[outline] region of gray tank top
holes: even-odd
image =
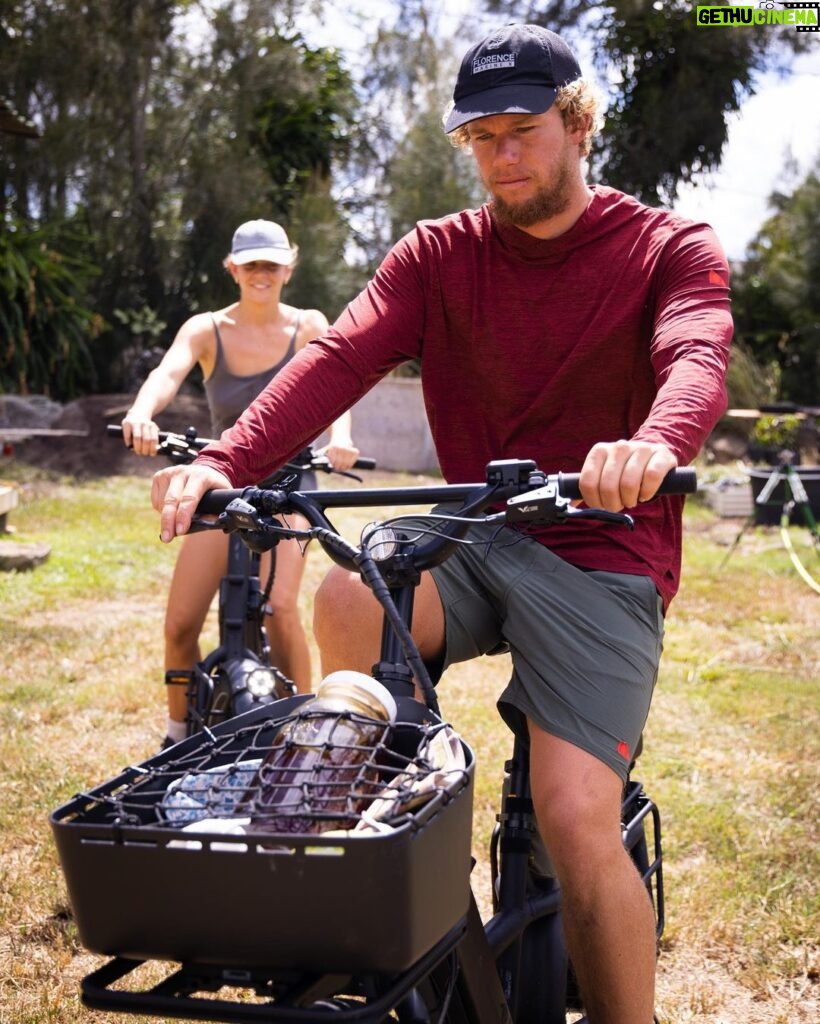
[[[221,339],[218,327],[212,313],[216,342],[216,354],[213,372],[204,383],[204,387],[210,411],[213,437],[218,438],[225,429],[229,428],[279,371],[294,356],[301,311],[297,311],[296,320],[287,350],[281,360],[273,366],[258,373],[246,376],[241,376],[231,373],[226,367]]]

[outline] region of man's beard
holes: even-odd
[[[526,228],[564,213],[569,208],[571,201],[570,172],[566,163],[561,163],[557,179],[551,186],[542,186],[532,198],[520,203],[510,203],[495,195],[489,204],[499,222],[522,228]]]

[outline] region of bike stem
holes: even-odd
[[[415,686],[412,673],[406,662],[401,642],[392,625],[385,616],[383,623],[379,661],[372,668],[373,676],[385,685],[396,696],[415,697]],[[405,623],[411,624],[415,593],[415,585],[410,582],[398,588],[391,588],[390,593],[397,610]]]

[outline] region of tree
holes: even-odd
[[[487,0],[487,7],[517,20],[529,20],[565,34],[569,40],[592,41],[594,60],[603,80],[611,83],[606,125],[590,159],[595,178],[632,194],[651,205],[672,204],[679,186],[692,180],[698,173],[718,167],[728,133],[728,118],[754,90],[755,76],[787,46],[796,50],[809,44],[801,35],[742,29],[707,30],[697,25],[694,4],[678,0],[656,3],[645,0],[615,0],[602,4],[586,0],[552,0],[529,2],[514,0]]]
[[[279,220],[290,230],[301,199],[315,188],[321,194],[333,164],[344,157],[358,104],[351,82],[336,53],[309,46],[286,19],[279,25],[272,19],[272,5],[256,0],[240,5],[229,0],[212,19],[205,51],[197,61],[198,73],[188,86],[184,104],[193,120],[181,186],[180,228],[186,277],[180,281],[179,313],[168,318],[177,324],[184,310],[225,304],[235,298],[235,287],[221,267],[233,232],[241,221],[263,217]],[[302,271],[311,256],[303,246]],[[320,306],[321,294],[310,305]]]
[[[484,190],[478,179],[472,160],[465,154],[449,145],[443,136],[441,114],[444,105],[437,96],[430,96],[430,106],[420,111],[399,142],[389,166],[387,207],[390,215],[391,233],[395,239],[410,231],[418,220],[439,217],[482,202]]]
[[[778,398],[800,404],[817,405],[820,376],[820,302],[817,285],[820,275],[820,237],[816,228],[820,219],[820,161],[819,157],[805,179],[790,194],[776,193],[769,199],[774,213],[764,224],[749,246],[746,261],[736,275],[733,290],[733,308],[737,334],[762,364],[774,370],[779,381]]]
[[[266,170],[273,184],[272,202],[279,215],[286,219],[294,202],[316,182],[329,181],[334,160],[346,158],[349,147],[349,136],[352,126],[351,114],[355,106],[351,78],[341,64],[338,53],[326,48],[310,49],[299,36],[277,39],[283,65],[290,63],[287,90],[278,89],[261,98],[255,110],[252,142],[262,156]]]
[[[358,293],[368,280],[365,269],[348,259],[349,228],[341,208],[331,194],[331,181],[321,178],[314,181],[292,205],[290,220],[290,237],[299,247],[299,258],[291,280],[288,284],[284,296],[286,301],[300,308],[318,308],[333,322],[350,299]]]
[[[222,266],[233,230],[241,221],[265,215],[287,222],[295,200],[343,154],[348,126],[353,123],[356,97],[337,55],[309,47],[293,27],[301,10],[321,6],[314,0],[217,0],[197,22],[183,20],[200,8],[191,0],[122,0],[104,5],[73,0],[0,0],[0,89],[23,115],[34,119],[44,134],[38,143],[11,141],[7,166],[0,169],[5,221],[16,218],[19,233],[70,218],[81,230],[82,258],[100,268],[81,303],[100,312],[108,327],[96,361],[97,385],[107,391],[123,386],[122,353],[157,339],[155,331],[168,324],[167,340],[191,312],[230,301],[236,293]],[[151,322],[149,334],[133,326]]]
[[[450,146],[443,132],[441,118],[446,102],[450,99],[457,60],[453,41],[445,37],[440,27],[441,5],[429,0],[396,0],[394,20],[378,25],[361,82],[363,118],[349,165],[350,187],[337,180],[337,188],[354,225],[361,225],[355,237],[368,271],[373,272],[389,247],[421,219],[441,216],[481,202],[484,195],[470,159]]]

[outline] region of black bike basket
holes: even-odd
[[[373,751],[380,796],[395,800],[396,812],[375,829],[306,834],[236,831],[244,792],[280,727],[305,699],[297,696],[264,706],[174,746],[60,807],[51,816],[51,824],[81,942],[92,952],[137,960],[153,959],[249,968],[395,972],[407,969],[464,918],[468,911],[474,760],[471,750],[456,737],[465,764],[460,771],[431,770],[429,741],[444,726],[416,700],[400,699],[398,717],[386,745]],[[422,794],[396,796],[405,781],[428,773],[431,780]],[[207,831],[203,818],[222,818],[225,834]]]

